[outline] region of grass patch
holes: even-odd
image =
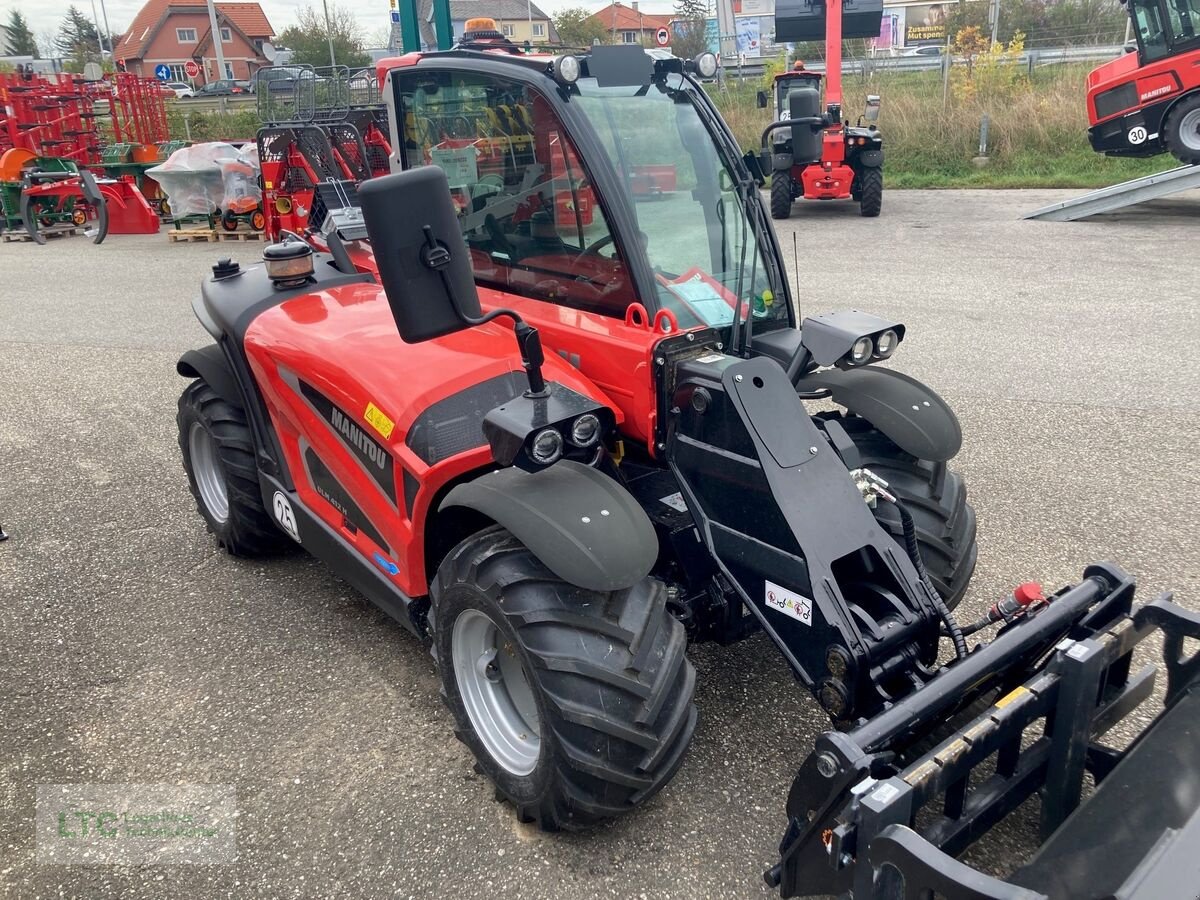
[[[1095,188],[1159,171],[1173,164],[1168,158],[1111,159],[1092,152],[1086,138],[1085,78],[1090,66],[1062,66],[1043,67],[1027,77],[1019,66],[1000,74],[979,71],[969,79],[964,67],[955,67],[949,92],[944,94],[941,72],[883,73],[870,77],[848,76],[843,80],[847,114],[855,119],[866,93],[878,93],[882,99],[881,129],[884,136],[886,185],[892,188]],[[768,111],[755,108],[755,93],[763,85],[747,81],[713,97],[744,149],[757,148],[762,127],[769,121]],[[987,168],[978,168],[970,162],[978,152],[980,122],[985,112],[990,118]]]

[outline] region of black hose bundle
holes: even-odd
[[[947,632],[953,643],[957,659],[964,659],[968,654],[968,650],[963,632],[950,610],[929,578],[920,555],[914,520],[901,501],[893,501],[899,513],[904,533],[906,550],[922,582],[927,589],[936,610],[945,625]]]

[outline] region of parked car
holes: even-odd
[[[249,93],[242,85],[243,83],[226,79],[208,83],[197,90],[195,96],[204,97],[239,95]]]
[[[196,91],[190,84],[176,81],[174,82],[165,82],[161,85],[164,91],[168,90],[178,99],[190,98],[196,96]]]
[[[903,55],[910,57],[914,56],[919,57],[939,57],[943,55],[945,51],[945,47],[938,45],[924,46],[904,49]]]

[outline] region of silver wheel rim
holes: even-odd
[[[229,514],[229,505],[226,487],[222,473],[217,463],[217,456],[215,443],[210,433],[198,422],[193,422],[189,432],[189,453],[193,472],[201,499],[209,513],[216,522],[222,524],[227,521]]]
[[[516,650],[487,615],[477,610],[469,609],[460,614],[454,624],[451,639],[451,653],[456,682],[464,705],[475,732],[491,757],[509,772],[521,776],[530,774],[537,765],[541,747],[539,718],[532,688]]]
[[[1192,151],[1200,151],[1200,107],[1185,114],[1180,124],[1180,139],[1186,148]]]

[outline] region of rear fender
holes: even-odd
[[[201,378],[211,386],[221,399],[244,410],[246,404],[234,373],[224,353],[218,345],[213,344],[201,349],[187,351],[177,363],[176,368],[179,375],[191,379]]]
[[[857,167],[866,168],[878,168],[883,166],[883,149],[866,149],[857,153],[855,157],[855,162]]]
[[[869,421],[904,451],[921,459],[944,462],[956,455],[962,444],[961,426],[949,405],[931,388],[900,372],[875,366],[852,369],[826,369],[804,375],[796,386],[801,391],[824,389],[829,390],[835,402]]]
[[[476,510],[507,529],[559,577],[584,589],[609,592],[630,587],[648,575],[658,556],[658,539],[646,513],[623,486],[595,469],[573,461],[563,460],[534,474],[513,468],[492,472],[451,489],[440,506],[440,510],[461,507]]]

